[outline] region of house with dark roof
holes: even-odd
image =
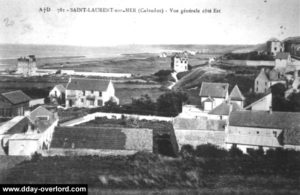
[[[275,59],[275,69],[281,70],[286,68],[291,62],[291,57],[290,53],[286,52],[280,52],[276,54]]]
[[[226,146],[229,150],[232,146],[240,148],[243,152],[247,153],[247,150],[260,148],[265,151],[269,149],[282,148],[300,150],[300,113],[294,112],[283,112],[263,111],[252,111],[245,110],[241,111],[236,111],[231,113],[229,119],[229,124],[226,130],[226,139],[225,137]]]
[[[49,152],[54,154],[67,155],[72,153],[79,155],[103,154],[118,155],[124,155],[133,154],[139,151],[153,152],[153,129],[137,128],[127,128],[116,126],[81,127],[79,126],[77,127],[56,127],[53,136]]]
[[[0,95],[0,117],[9,117],[20,116],[24,115],[25,111],[29,110],[29,102],[31,99],[31,98],[20,90],[16,90],[18,91],[13,91],[2,93]]]
[[[112,81],[102,80],[97,79],[75,78],[70,78],[70,79],[66,87],[66,104],[65,104],[67,108],[74,107],[93,107],[104,106],[107,101],[111,100],[118,104],[119,103],[119,99],[115,96],[115,89],[113,84]]]
[[[281,72],[275,69],[270,70],[262,68],[260,72],[256,78],[254,82],[254,92],[257,93],[267,93],[270,89],[270,87],[278,83],[282,83],[282,84],[286,85],[286,81],[284,77],[281,73]]]
[[[209,111],[213,109],[219,105],[223,102],[228,99],[228,92],[229,84],[227,83],[216,83],[202,82],[199,95],[201,99],[201,101],[204,111]]]
[[[226,120],[213,120],[206,117],[190,118],[176,117],[173,121],[173,126],[175,133],[176,138],[179,148],[186,144],[191,145],[195,147],[199,145],[206,144],[213,144],[221,147],[225,147],[225,132]]]
[[[178,73],[181,72],[189,71],[188,70],[188,55],[184,53],[178,53],[173,56],[172,55],[171,62],[171,70],[172,70]]]

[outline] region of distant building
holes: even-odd
[[[226,131],[226,139],[225,137],[226,146],[228,149],[232,147],[237,147],[246,153],[250,149],[257,149],[261,148],[265,151],[269,149],[281,148],[290,149],[300,150],[300,113],[294,112],[274,112],[270,111],[240,111],[232,112],[229,118],[229,125]]]
[[[95,79],[88,79],[70,78],[70,79],[66,87],[66,106],[67,108],[74,107],[93,107],[104,106],[107,101],[111,100],[115,101],[118,105],[119,100],[115,95],[115,89],[112,82],[111,81]]]
[[[202,144],[213,144],[221,147],[225,147],[225,129],[226,121],[222,120],[210,120],[206,117],[194,118],[188,118],[176,117],[173,122],[173,127],[175,132],[176,140],[180,149],[183,145],[191,145],[195,147]]]
[[[244,108],[246,110],[252,110],[269,111],[271,109],[272,105],[272,94],[270,91],[268,94],[254,102]]]
[[[278,52],[283,52],[284,50],[284,46],[282,42],[277,39],[273,38],[274,39],[269,39],[271,40],[267,41],[267,51],[268,55],[276,56]]]
[[[214,83],[202,82],[202,83],[199,95],[201,99],[201,101],[204,111],[208,111],[212,110],[222,103],[226,100],[228,99],[228,92],[229,84],[227,83]]]
[[[286,84],[285,78],[282,76],[280,72],[274,69],[270,71],[267,71],[263,68],[262,68],[259,74],[256,78],[254,84],[254,92],[257,93],[266,93],[269,91],[270,87],[278,83]]]
[[[18,59],[17,68],[16,74],[21,74],[26,77],[35,75],[37,68],[36,63],[36,59],[34,55],[30,55],[27,57],[22,57]]]
[[[176,72],[178,72],[176,73],[188,71],[188,55],[184,54],[175,54],[171,59],[171,69]]]
[[[29,110],[29,101],[32,99],[20,90],[16,90],[18,91],[13,91],[2,93],[0,95],[0,117],[9,117],[20,116],[24,115],[25,111]]]
[[[79,155],[90,155],[94,154],[111,155],[124,155],[133,154],[139,151],[153,152],[153,133],[152,129],[133,128],[113,127],[98,126],[96,127],[56,127],[54,132],[53,137],[50,148],[50,152],[56,152],[62,155],[67,155],[72,153]]]
[[[244,104],[245,98],[241,92],[238,86],[239,85],[235,85],[231,92],[229,96],[229,100],[231,103],[235,103],[242,108],[244,107]]]
[[[275,69],[280,70],[284,70],[291,62],[291,57],[290,53],[284,52],[280,52],[276,54],[275,59]]]
[[[290,37],[284,40],[284,51],[288,52],[292,55],[291,56],[300,58],[300,37]]]

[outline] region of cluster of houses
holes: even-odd
[[[300,83],[299,70],[290,64],[291,60],[290,54],[285,52],[282,43],[272,39],[267,45],[271,55],[275,55],[275,67],[269,68],[262,68],[254,83],[254,92],[265,94],[262,98],[250,104],[245,107],[245,98],[237,84],[231,88],[228,83],[222,83],[202,82],[198,96],[200,104],[183,104],[181,113],[171,121],[179,148],[187,144],[194,146],[210,143],[226,149],[237,147],[246,153],[250,149],[261,149],[265,150],[279,148],[300,150],[300,113],[292,112],[278,112],[272,111],[272,95],[269,87],[282,82],[287,88],[287,93],[298,92]],[[0,150],[0,155],[31,155],[36,152],[51,150],[62,155],[71,154],[96,154],[100,152],[110,154],[131,154],[137,151],[152,151],[153,145],[153,129],[129,128],[122,128],[118,126],[72,127],[63,127],[58,124],[59,119],[56,108],[48,109],[44,106],[35,107],[35,104],[43,104],[43,102],[34,101],[21,90],[0,93],[0,118],[9,118],[10,120],[0,123],[0,139],[1,143]],[[119,100],[115,94],[115,89],[111,80],[106,80],[82,78],[70,78],[66,85],[58,84],[49,93],[50,102],[63,106],[65,110],[74,107],[94,108],[104,106],[109,100],[119,104]],[[188,57],[184,54],[175,54],[171,60],[171,68],[175,73],[188,71]],[[19,59],[21,73],[28,76],[36,69],[35,56]]]

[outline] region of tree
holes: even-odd
[[[186,101],[187,101],[188,98],[186,94],[181,92],[167,92],[169,93],[162,94],[157,100],[157,110],[159,113],[160,114],[166,116],[176,116],[180,113],[182,112],[182,103]]]
[[[154,114],[156,107],[155,102],[152,101],[149,95],[145,94],[146,95],[142,95],[140,98],[136,99],[132,99],[131,109],[135,112],[139,113],[140,114]]]

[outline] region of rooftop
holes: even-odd
[[[176,117],[173,122],[174,129],[177,130],[205,130],[220,131],[224,131],[224,127],[226,123],[225,121],[221,120],[208,120],[207,117],[193,118],[188,118]]]
[[[242,111],[236,111],[231,113],[229,119],[229,126],[251,127],[276,129],[280,129],[284,130],[284,144],[295,144],[300,145],[300,112],[280,112],[258,111],[248,111],[244,110]]]
[[[225,98],[228,91],[229,85],[228,83],[216,83],[202,82],[201,88],[200,91],[199,96],[204,97],[221,98]]]
[[[64,92],[65,92],[66,88],[61,84],[57,85],[54,87],[57,88],[59,91]]]
[[[13,104],[18,104],[28,102],[32,99],[30,97],[20,90],[16,90],[18,91],[12,91],[0,94],[4,97],[10,102]]]
[[[66,89],[73,90],[78,90],[101,91],[106,91],[106,90],[108,86],[110,81],[106,80],[93,79],[77,78],[71,78],[71,82],[70,80],[68,84],[67,83]]]
[[[275,55],[275,59],[288,59],[290,55],[290,53],[286,52],[278,52],[276,56]]]
[[[229,96],[231,100],[234,100],[241,101],[245,100],[245,98],[241,92],[238,86],[236,84],[235,86],[232,90]]]
[[[230,103],[224,102],[209,112],[208,114],[215,115],[226,115],[228,116],[230,112],[230,106],[232,106],[232,111],[242,110],[241,109],[241,108],[238,104],[234,103]]]

